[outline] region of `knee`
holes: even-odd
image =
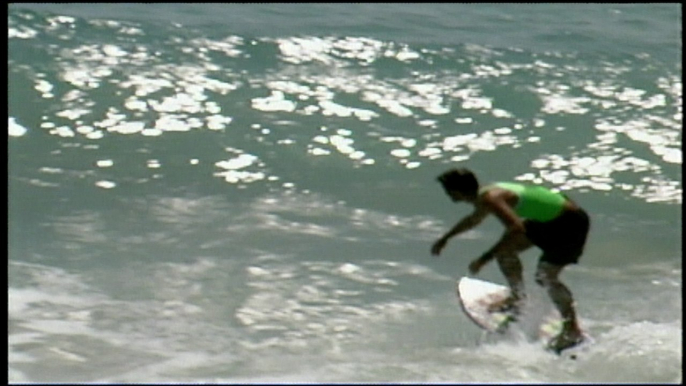
[[[536,283],[541,286],[548,288],[555,285],[560,284],[558,277],[561,271],[564,266],[561,266],[549,263],[544,260],[539,262],[536,270],[535,279]]]
[[[518,268],[521,269],[521,262],[518,257],[515,253],[501,253],[496,256],[496,260],[501,267],[516,269]]]
[[[546,286],[546,285],[549,281],[548,282],[547,277],[544,272],[538,271],[537,271],[535,275],[535,282],[540,286]]]
[[[535,282],[540,286],[545,287],[549,287],[557,281],[557,279],[555,276],[551,275],[547,272],[544,270],[540,269],[536,271],[535,278]]]

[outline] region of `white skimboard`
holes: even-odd
[[[490,332],[501,331],[506,325],[511,316],[507,313],[501,312],[492,312],[488,310],[490,305],[503,300],[509,296],[510,292],[508,287],[494,283],[467,277],[462,277],[457,284],[457,295],[461,306],[466,315],[478,326]]]

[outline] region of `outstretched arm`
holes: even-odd
[[[431,250],[432,254],[438,256],[446,245],[449,239],[473,228],[481,223],[488,214],[488,211],[481,207],[477,207],[475,211],[461,220],[452,228],[438,240],[434,244]]]

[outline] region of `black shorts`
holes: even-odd
[[[585,211],[581,209],[564,211],[559,217],[547,222],[542,222],[530,220],[525,220],[524,224],[527,236],[532,243],[543,250],[543,254],[540,260],[553,264],[562,266],[577,263],[583,251],[590,226],[590,221],[589,217]]]

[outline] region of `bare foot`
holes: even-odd
[[[564,350],[575,346],[583,342],[584,338],[583,333],[579,330],[570,329],[562,332],[558,335],[550,340],[547,345],[547,348],[557,354],[559,354]]]
[[[489,305],[487,309],[491,313],[498,312],[502,313],[506,312],[515,315],[519,314],[520,299],[513,297],[507,297],[507,298]]]

